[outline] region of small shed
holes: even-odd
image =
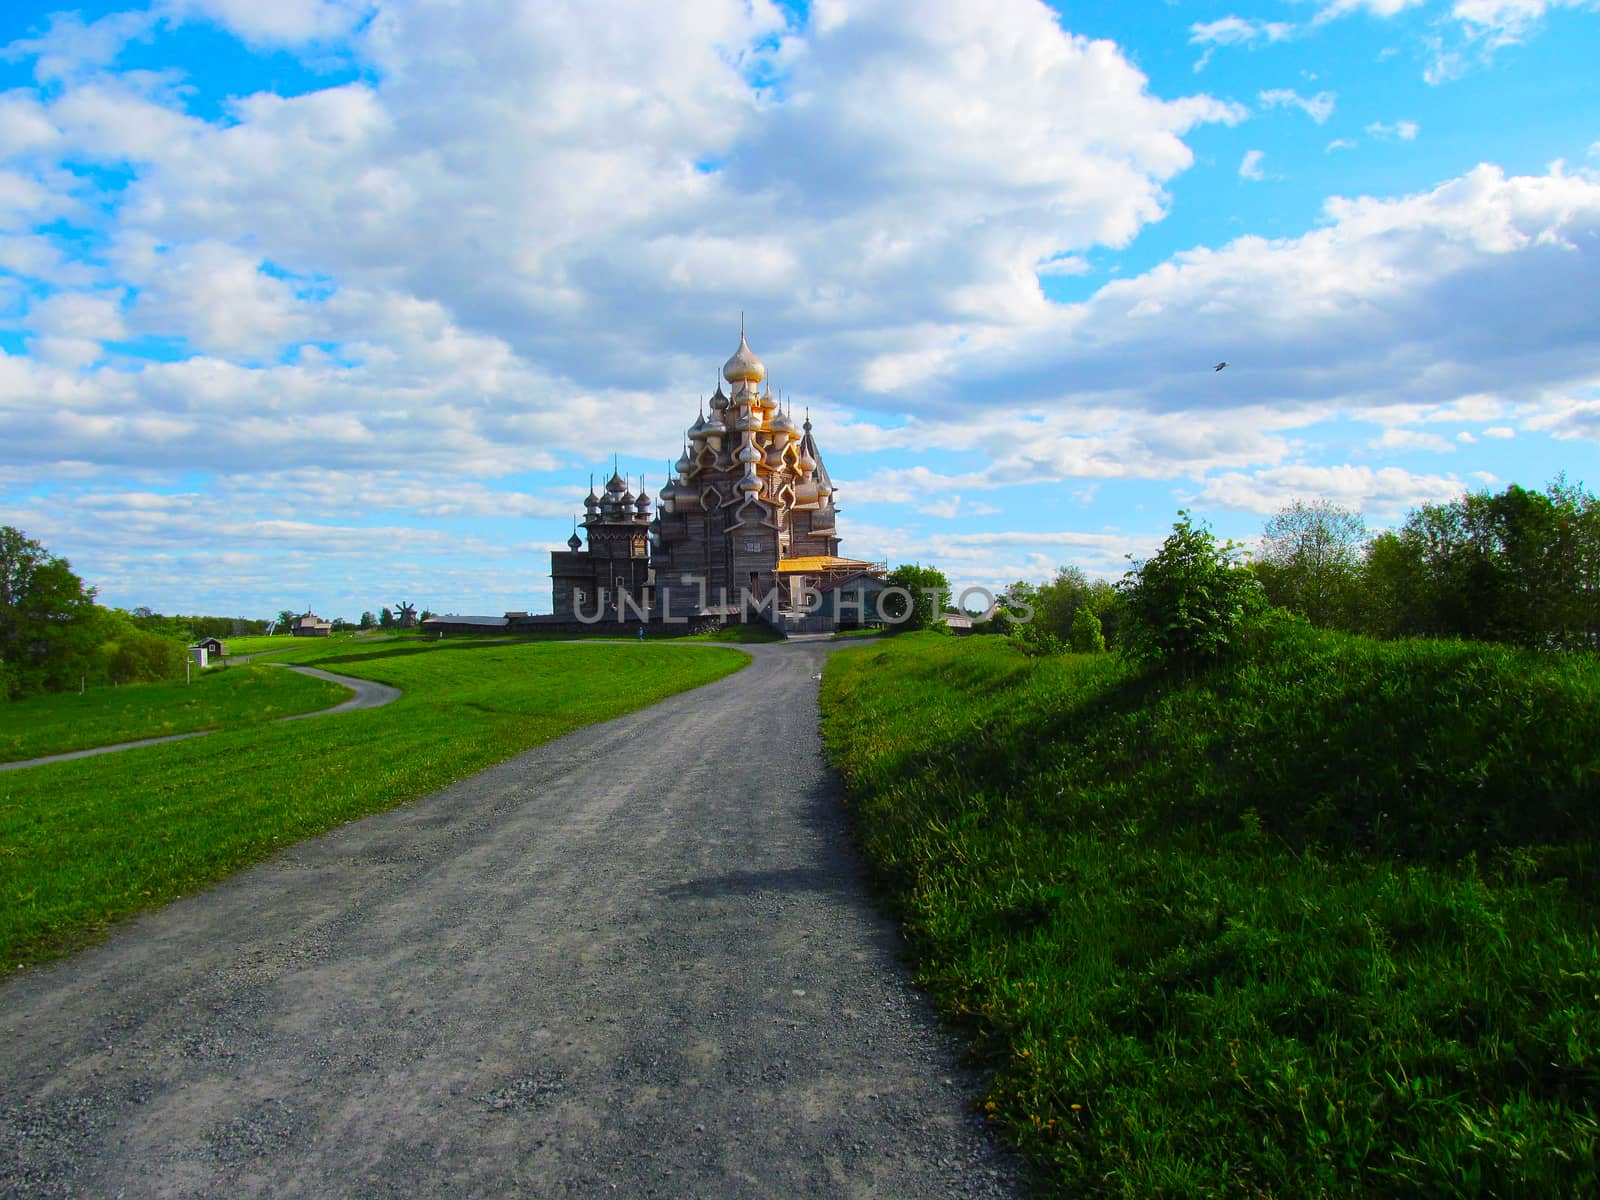
[[[200,640],[188,646],[188,651],[194,662],[202,669],[207,667],[211,658],[222,658],[224,651],[223,643],[215,637],[208,637]]]

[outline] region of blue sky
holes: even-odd
[[[1600,431],[1600,90],[1592,79],[1600,6],[1589,0],[1269,0],[1256,4],[824,3],[429,3],[422,0],[183,0],[74,6],[14,0],[0,14],[0,517],[66,555],[109,604],[252,616],[300,607],[349,618],[404,598],[440,612],[548,608],[548,559],[613,453],[654,492],[738,336],[739,314],[783,395],[809,411],[839,494],[845,554],[939,564],[956,583],[996,586],[1072,564],[1109,578],[1160,543],[1181,506],[1246,542],[1287,502],[1326,498],[1363,512],[1374,529],[1468,489],[1596,480]]]

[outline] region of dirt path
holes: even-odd
[[[314,668],[273,663],[269,664],[340,684],[354,691],[352,697],[334,706],[278,718],[284,721],[331,715],[351,710],[384,706],[399,698],[402,693],[398,688],[367,680],[335,674]],[[217,730],[200,730],[85,749],[0,764],[0,771],[15,770],[205,736]]]
[[[0,987],[0,1196],[557,1196],[984,1197],[1013,1195],[1010,1171],[971,1108],[977,1089],[896,959],[898,935],[869,909],[833,780],[820,759],[814,677],[830,647],[804,644],[746,647],[756,660],[747,670],[628,717],[573,733],[410,805],[304,843],[206,893],[135,920],[104,944]]]

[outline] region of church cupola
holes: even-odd
[[[724,364],[723,376],[729,383],[734,385],[736,394],[740,389],[741,384],[752,386],[759,383],[765,378],[766,370],[764,363],[751,351],[742,330],[740,344],[734,355]]]

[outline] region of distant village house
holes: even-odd
[[[313,614],[306,614],[297,619],[291,627],[292,636],[303,637],[324,637],[331,636],[332,626],[330,622],[324,621]]]

